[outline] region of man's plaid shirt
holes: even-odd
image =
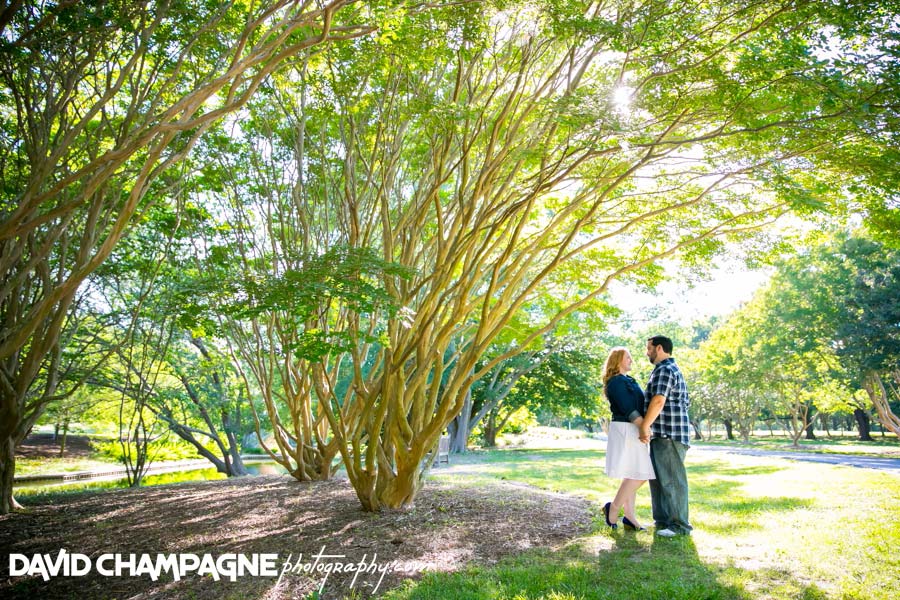
[[[653,397],[657,395],[665,396],[666,402],[658,417],[651,426],[651,437],[667,437],[689,446],[691,437],[691,426],[688,414],[690,402],[685,381],[682,374],[672,358],[667,358],[656,365],[650,376],[645,395],[645,413]]]

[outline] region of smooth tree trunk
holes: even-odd
[[[702,440],[703,438],[702,436],[700,422],[698,421],[691,421],[691,424],[694,430],[694,440]]]
[[[463,414],[467,415],[467,425],[464,429],[466,438],[461,440],[451,439],[451,452],[465,452],[468,440],[473,430],[486,419],[489,413],[497,413],[500,409],[514,386],[521,378],[541,365],[547,356],[533,352],[518,357],[527,361],[519,365],[514,370],[506,371],[499,365],[495,368],[491,376],[484,379],[486,383],[483,404],[474,416],[472,416],[471,388],[469,391],[463,409]],[[489,438],[496,440],[496,430]],[[462,436],[461,432],[456,428],[456,436]],[[454,421],[458,423],[462,417],[457,417]],[[495,420],[494,429],[497,429]],[[454,450],[461,447],[464,449]]]
[[[723,422],[726,432],[726,439],[730,441],[734,441],[735,439],[733,432],[733,422],[729,419],[724,419]]]
[[[229,470],[225,474],[229,476],[244,476],[250,474],[243,462],[236,436],[233,431],[229,430],[226,433],[229,451],[226,455]]]
[[[810,419],[805,428],[805,439],[810,440],[815,440],[817,439],[814,432],[814,419]]]
[[[13,482],[15,471],[15,445],[11,437],[3,441],[0,450],[0,488],[2,488],[2,497],[0,497],[0,514],[6,514],[17,508],[21,508],[15,500],[13,496]]]
[[[236,441],[233,435],[229,431],[228,440],[228,450],[223,450],[221,458],[204,446],[192,435],[191,429],[166,417],[161,417],[167,421],[170,430],[183,440],[192,445],[200,456],[210,461],[219,473],[222,473],[229,477],[249,475],[237,448]],[[224,446],[222,440],[216,436],[214,440],[221,450]]]
[[[879,423],[882,437],[885,437],[885,428],[900,437],[900,418],[892,410],[890,406],[891,396],[885,386],[880,373],[873,371],[869,371],[864,374],[864,386],[874,406]],[[900,385],[900,368],[890,374],[898,387],[893,387],[895,400],[898,396],[897,389]]]
[[[373,488],[365,489],[353,486],[364,510],[368,512],[381,512],[387,510],[403,511],[412,507],[415,499],[424,482],[421,470],[407,467],[408,468],[398,468],[395,474],[389,478],[381,478]],[[369,489],[372,493],[364,493]]]
[[[490,415],[484,422],[483,430],[484,446],[488,448],[494,448],[497,446],[496,439],[498,433],[494,416]]]
[[[447,430],[447,434],[450,438],[450,453],[460,453],[454,449],[454,442],[457,436],[460,423],[458,418],[456,418],[448,424]]]
[[[789,421],[790,427],[790,435],[792,443],[792,447],[796,449],[800,447],[799,441],[806,430],[807,434],[812,428],[815,416],[810,419],[810,409],[809,405],[795,400],[791,405],[791,416]]]
[[[832,437],[829,428],[828,417],[825,413],[820,413],[820,419],[822,426],[823,430],[825,431],[826,437]]]
[[[452,422],[450,428],[450,453],[466,453],[468,439],[471,433],[471,420],[472,406],[471,387],[466,395],[462,411]]]
[[[500,409],[498,408],[490,412],[484,422],[483,428],[484,444],[486,447],[493,448],[497,446],[497,437],[504,428],[516,410],[514,409],[509,410],[504,416],[500,417]],[[567,429],[569,428],[567,423]]]
[[[64,459],[66,446],[69,423],[68,421],[65,421],[62,426],[62,435],[60,440],[60,444],[59,457]]]
[[[858,428],[860,441],[872,441],[870,426],[870,419],[866,411],[860,408],[856,408],[854,411],[854,415]]]
[[[0,515],[9,513],[13,510],[23,508],[15,499],[13,487],[16,461],[15,452],[16,447],[30,434],[34,424],[38,419],[45,405],[38,407],[24,419],[19,419],[15,414],[8,421],[6,411],[0,411]]]
[[[129,433],[125,438],[120,437],[120,443],[123,453],[127,478],[129,487],[135,488],[139,487],[150,465],[150,432],[142,421],[135,426],[133,434]]]

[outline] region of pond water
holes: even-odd
[[[52,480],[38,480],[14,485],[14,492],[16,497],[106,489],[123,488],[128,487],[127,479],[116,477],[99,477],[101,478],[64,481]],[[226,479],[226,475],[218,472],[213,466],[209,468],[195,468],[147,475],[143,478],[142,486],[149,486],[194,481],[200,481]],[[287,474],[287,470],[275,462],[245,462],[245,466],[251,475]]]

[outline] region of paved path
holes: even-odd
[[[841,454],[810,453],[806,452],[776,451],[728,446],[708,446],[694,445],[691,450],[698,452],[739,454],[755,456],[781,458],[785,459],[871,469],[887,471],[900,475],[900,459],[857,455]]]

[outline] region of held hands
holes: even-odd
[[[642,423],[639,427],[639,440],[643,443],[649,443],[650,439],[650,431],[649,424]]]
[[[645,424],[645,418],[638,416],[631,422],[638,427],[639,431],[639,440],[643,443],[648,443],[650,435],[649,432],[649,424]]]

